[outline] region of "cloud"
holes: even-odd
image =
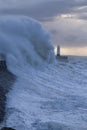
[[[75,13],[76,13],[77,18],[80,19],[87,20],[87,5],[80,7],[77,8]]]
[[[78,18],[83,20],[87,20],[87,13],[82,13],[84,14],[78,14],[77,18],[78,16]]]
[[[56,16],[59,15],[69,13],[76,13],[78,12],[78,8],[87,5],[87,1],[85,0],[53,0],[55,1],[51,0],[31,0],[33,1],[29,0],[1,0],[0,3],[0,13],[3,14],[21,14],[31,16],[36,18],[42,21],[45,21],[51,19]]]
[[[46,25],[44,25],[48,28],[49,32],[50,30],[53,36],[55,46],[56,45],[61,45],[63,47],[78,47],[78,46],[80,47],[87,46],[87,28],[86,30],[87,23],[82,20],[72,19],[55,19],[52,23],[50,22],[46,22]]]

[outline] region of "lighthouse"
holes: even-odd
[[[60,46],[58,44],[57,49],[57,56],[60,56]]]
[[[68,62],[68,56],[62,55],[60,53],[60,46],[58,44],[57,49],[57,53],[56,57],[57,61],[66,62]]]

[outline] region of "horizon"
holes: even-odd
[[[60,50],[60,54],[63,55],[76,56],[80,56],[85,57],[83,56],[87,57],[87,47],[82,47],[84,48],[78,47],[63,47],[59,46],[61,47]],[[57,46],[54,47],[55,54],[57,54],[56,50]],[[84,50],[84,54],[83,52]]]
[[[80,56],[85,57],[83,56],[87,57],[87,47],[82,47],[84,48],[78,47],[63,47],[59,45],[58,45],[54,47],[54,52],[56,56],[57,52],[57,46],[60,46],[60,55],[66,55],[69,56],[67,55],[72,56]],[[84,54],[81,53],[84,51]]]

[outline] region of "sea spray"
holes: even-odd
[[[22,69],[29,64],[33,65],[34,66],[40,65],[44,63],[45,62],[53,62],[55,58],[54,55],[54,49],[52,43],[51,36],[50,38],[50,33],[44,29],[40,23],[33,19],[27,17],[17,16],[2,16],[0,19],[0,52],[5,54],[4,55],[6,56],[6,61],[8,69],[12,72],[15,73],[16,69],[18,68],[22,68]]]

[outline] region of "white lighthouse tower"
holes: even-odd
[[[57,49],[57,56],[60,56],[60,46],[58,44]]]
[[[58,44],[57,48],[57,52],[56,59],[59,61],[64,62],[68,62],[68,57],[60,54],[60,46]]]

